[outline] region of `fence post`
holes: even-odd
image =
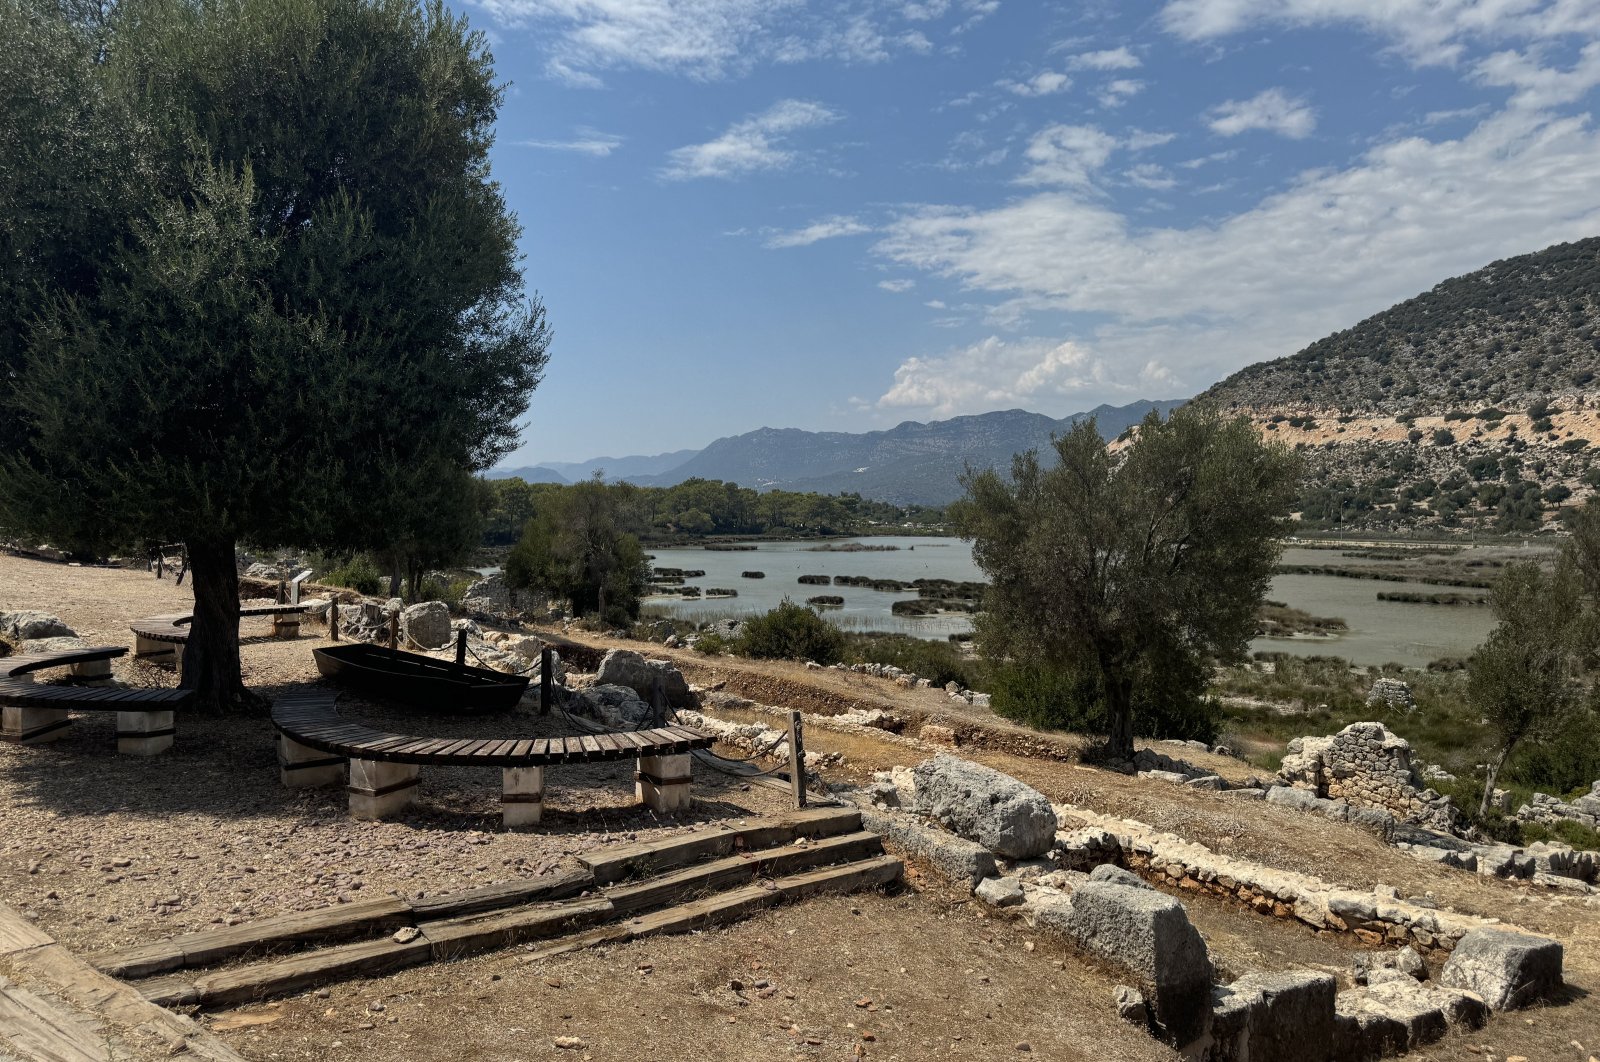
[[[285,581],[281,579],[278,582],[276,597],[276,604],[287,604],[287,586]]]
[[[400,613],[398,609],[390,613],[388,647],[392,653],[396,651],[398,647],[400,620]]]
[[[667,701],[662,681],[659,677],[653,681],[650,700],[651,710],[652,728],[666,726],[667,708]]]
[[[464,667],[466,662],[467,643],[468,631],[464,628],[457,632],[457,638],[455,656],[456,665]]]
[[[338,615],[339,603],[336,592],[332,597],[329,608],[329,634],[330,640],[337,642],[339,639],[339,624]]]
[[[540,653],[541,665],[540,690],[540,716],[549,715],[552,705],[553,661],[554,651],[548,646],[543,646]]]
[[[790,750],[790,779],[792,793],[796,809],[806,808],[807,795],[805,781],[802,713],[792,709],[789,713],[788,738]]]

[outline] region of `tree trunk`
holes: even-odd
[[[1501,749],[1498,755],[1487,767],[1485,785],[1478,813],[1479,820],[1486,817],[1492,798],[1493,793],[1498,776],[1511,751],[1512,746],[1508,744]]]
[[[402,580],[401,567],[397,560],[390,580],[389,597],[393,598],[401,596]]]
[[[183,651],[181,687],[195,691],[196,707],[207,712],[259,706],[259,699],[246,692],[242,679],[238,632],[240,600],[234,540],[230,538],[192,539],[187,543],[194,595],[194,616]]]
[[[1132,684],[1130,680],[1113,672],[1107,673],[1105,683],[1108,720],[1107,754],[1112,758],[1131,761],[1134,755],[1132,712]]]

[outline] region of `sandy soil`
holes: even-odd
[[[518,949],[398,974],[206,1018],[247,1058],[482,1059],[927,1058],[1161,1059],[1171,1053],[1113,1018],[1110,975],[1053,940],[989,912],[913,869],[900,894],[821,898],[708,933],[648,940],[528,964]],[[697,779],[695,814],[664,823],[635,808],[621,767],[574,768],[552,773],[547,828],[513,835],[499,830],[493,771],[425,770],[419,802],[400,820],[375,824],[349,821],[338,791],[291,792],[278,787],[269,725],[245,718],[180,719],[177,747],[157,760],[116,756],[109,718],[86,717],[63,742],[33,748],[0,747],[0,894],[70,946],[87,950],[380,893],[431,894],[543,872],[576,851],[723,818],[777,811],[783,795],[712,776]],[[834,715],[853,706],[888,708],[909,719],[955,726],[967,753],[1066,801],[1144,820],[1229,853],[1355,885],[1385,884],[1564,939],[1571,992],[1563,1004],[1498,1019],[1480,1034],[1451,1038],[1416,1057],[1585,1060],[1600,1042],[1600,911],[1574,900],[1420,863],[1359,830],[1280,809],[1097,770],[1075,763],[1078,738],[1032,734],[935,691],[905,691],[878,679],[781,663],[718,660],[635,645],[680,660],[691,675],[758,700]],[[186,606],[186,593],[145,574],[0,557],[0,608],[46,607],[92,640],[126,645],[128,619]],[[1301,967],[1348,970],[1351,944],[1184,894],[1223,971]],[[246,681],[267,693],[314,679],[310,638],[276,643],[246,625]],[[811,728],[808,746],[847,753],[837,779],[916,760],[921,753],[891,740]],[[423,733],[474,733],[495,721],[432,721],[345,699],[345,711],[383,726]],[[170,685],[170,670],[120,660],[116,677],[137,684]],[[551,723],[518,713],[497,723],[530,734]],[[1249,766],[1209,756],[1206,765],[1240,777]],[[584,1049],[558,1051],[554,1036],[579,1036]]]

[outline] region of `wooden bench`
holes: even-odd
[[[193,616],[192,612],[148,617],[134,621],[129,626],[135,636],[135,657],[142,659],[172,657],[181,674],[181,653],[178,648],[186,643]],[[299,637],[300,616],[310,608],[308,604],[269,604],[253,606],[242,606],[239,610],[240,617],[273,616],[274,637],[288,639]]]
[[[33,672],[58,667],[71,667],[75,676],[98,680],[110,677],[110,660],[126,654],[126,647],[114,646],[22,655],[0,659],[0,740],[35,745],[60,738],[71,724],[70,711],[117,711],[118,753],[152,756],[171,747],[174,733],[173,711],[190,701],[191,690],[107,688],[103,686],[48,685],[34,683]]]
[[[507,827],[537,824],[541,820],[545,767],[560,764],[638,760],[635,776],[637,797],[654,811],[669,812],[690,806],[691,750],[710,748],[713,738],[688,728],[672,726],[648,730],[558,738],[422,738],[390,733],[344,720],[337,712],[335,691],[308,690],[284,695],[275,702],[272,717],[279,734],[280,778],[285,787],[298,788],[346,783],[351,816],[364,820],[391,816],[411,803],[421,766],[459,766],[501,768],[503,820]]]

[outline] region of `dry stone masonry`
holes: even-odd
[[[1386,811],[1400,821],[1432,829],[1451,831],[1458,815],[1448,799],[1423,786],[1411,762],[1410,744],[1378,722],[1357,722],[1329,737],[1304,737],[1291,740],[1278,777],[1284,785],[1356,807]]]

